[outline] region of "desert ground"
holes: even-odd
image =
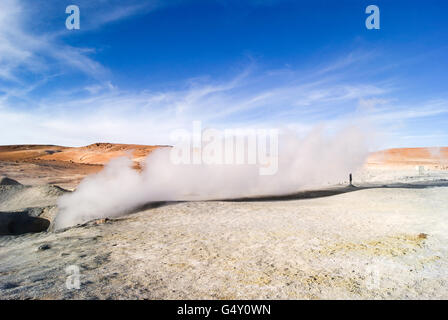
[[[57,211],[57,198],[74,189],[85,176],[99,171],[112,158],[130,153],[138,171],[144,157],[159,146],[122,145],[99,143],[79,148],[52,146],[0,146],[0,176],[7,177],[0,180],[0,299],[433,299],[448,298],[448,161],[448,148],[389,149],[371,154],[362,169],[354,173],[354,187],[345,182],[325,189],[305,190],[285,196],[219,201],[174,202],[151,204],[119,218],[97,220],[55,232],[51,227]],[[69,289],[66,285],[69,274],[65,268],[76,265],[80,272],[80,289]]]
[[[149,153],[155,149],[162,146],[149,146],[122,144],[100,143],[97,143],[83,147],[68,147],[45,145],[24,145],[0,146],[0,171],[1,175],[17,180],[26,185],[37,185],[48,184],[57,185],[66,189],[73,190],[83,178],[90,174],[100,171],[107,162],[114,158],[122,156],[131,155],[136,169],[139,169],[142,162]]]

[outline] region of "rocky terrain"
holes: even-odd
[[[403,152],[401,159],[383,157],[380,164],[378,154],[372,155],[364,169],[354,175],[354,186],[340,185],[326,189],[305,191],[283,197],[220,201],[175,202],[150,204],[120,218],[97,220],[54,232],[52,228],[58,198],[69,190],[48,183],[53,172],[59,172],[61,179],[74,188],[76,179],[91,172],[82,170],[91,166],[99,170],[102,164],[74,163],[93,158],[76,158],[67,170],[50,167],[49,172],[40,167],[46,156],[62,155],[65,151],[45,155],[39,148],[31,147],[25,151],[8,149],[5,153],[21,152],[23,160],[0,155],[0,173],[9,177],[0,181],[0,298],[7,299],[325,299],[425,299],[448,298],[448,171],[443,168],[446,159],[437,154],[438,163],[431,155],[421,158],[421,150]],[[66,286],[72,280],[73,270],[79,271],[80,289]],[[67,162],[68,158],[46,159],[56,165]],[[25,165],[33,166],[30,173]],[[417,164],[412,156],[418,154]]]

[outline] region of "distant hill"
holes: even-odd
[[[83,164],[98,165],[103,165],[114,158],[131,154],[134,161],[138,164],[150,153],[156,149],[164,146],[155,146],[124,144],[102,143],[95,143],[90,145],[82,147],[69,147],[46,145],[26,145],[0,146],[0,161],[24,161],[31,162],[40,160],[55,161],[60,161]]]
[[[367,165],[394,166],[424,166],[439,169],[448,169],[448,147],[431,147],[429,148],[397,148],[380,151],[371,154],[367,161]]]

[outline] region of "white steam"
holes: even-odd
[[[253,196],[287,194],[307,188],[339,183],[346,180],[349,173],[362,166],[368,154],[368,135],[361,129],[352,127],[341,131],[330,137],[321,130],[316,130],[302,139],[290,133],[280,135],[278,145],[278,170],[275,175],[260,175],[258,165],[217,165],[203,164],[175,165],[170,160],[171,148],[161,148],[148,155],[142,173],[132,169],[132,160],[125,158],[114,159],[102,171],[83,180],[75,192],[62,196],[59,201],[59,213],[55,221],[55,229],[67,227],[95,219],[122,215],[150,202],[184,200],[202,200],[236,198]]]

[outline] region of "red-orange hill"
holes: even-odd
[[[83,164],[100,165],[104,165],[112,159],[121,156],[131,155],[133,160],[137,163],[141,162],[147,155],[156,149],[164,146],[154,146],[127,144],[99,143],[95,143],[90,145],[82,147],[69,147],[46,145],[26,145],[0,146],[0,161],[24,161],[31,162],[39,160],[54,161],[59,161]]]
[[[128,144],[100,143],[96,143],[82,147],[69,147],[46,145],[22,145],[0,146],[0,161],[24,161],[28,162],[39,161],[52,161],[94,165],[103,165],[114,158],[131,154],[133,159],[136,163],[140,163],[151,152],[158,148],[168,146],[155,146]],[[433,148],[399,148],[389,149],[371,153],[367,161],[366,165],[405,166],[413,165],[440,166],[448,166],[448,147],[435,147]]]
[[[427,166],[436,168],[447,169],[448,167],[448,147],[433,147],[429,148],[399,148],[389,149],[372,153],[367,160],[367,165],[405,166]]]

